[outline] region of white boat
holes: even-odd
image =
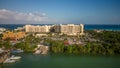
[[[14,60],[12,60],[8,58],[9,59],[7,59],[2,63],[12,63],[16,61]]]
[[[15,56],[13,55],[9,58],[12,60],[16,60],[22,58],[19,56]]]

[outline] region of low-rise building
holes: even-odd
[[[13,30],[18,31],[24,31],[25,30],[25,26],[21,27],[19,27]]]
[[[37,38],[45,36],[49,36],[46,34],[36,34],[35,37]]]
[[[3,36],[2,39],[5,40],[8,38],[12,40],[18,40],[25,37],[26,36],[25,32],[12,32],[8,31],[4,33],[3,32]]]
[[[7,30],[4,28],[0,28],[0,34],[1,34],[5,31]]]

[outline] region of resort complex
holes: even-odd
[[[60,53],[58,54],[72,54],[89,55],[87,54],[94,55],[107,55],[120,54],[120,45],[119,47],[120,41],[119,43],[120,37],[120,32],[118,31],[114,32],[116,31],[98,30],[99,29],[93,30],[84,30],[84,24],[56,24],[52,25],[24,25],[21,27],[16,28],[13,30],[5,29],[2,31],[1,29],[0,40],[0,63],[11,63],[16,62],[18,61],[14,60],[16,57],[20,59],[22,57],[16,56],[11,56],[12,53],[16,53],[27,52],[25,53],[29,52],[36,55],[46,55],[49,53],[56,54]],[[11,59],[12,58],[12,61]]]
[[[0,0],[0,68],[120,68],[120,0]]]

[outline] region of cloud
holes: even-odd
[[[15,22],[12,24],[19,22],[19,23],[23,23],[26,24],[26,22],[29,23],[35,23],[48,22],[55,22],[55,20],[50,18],[46,16],[46,13],[37,13],[39,12],[33,13],[25,13],[14,11],[4,9],[0,9],[0,22],[3,23],[1,22],[6,23]]]

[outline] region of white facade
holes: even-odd
[[[25,27],[25,31],[28,32],[36,32],[45,33],[50,32],[50,30],[51,26],[46,26],[48,25],[42,26],[36,25],[38,26],[30,25],[26,25]]]
[[[51,27],[52,28],[54,29],[54,32],[57,32],[69,35],[83,35],[84,33],[84,25],[82,24],[77,25],[71,24],[69,24],[65,25],[62,24],[58,25],[50,25],[52,26],[48,25],[42,26],[36,25],[38,26],[30,25],[26,25],[25,28],[26,32],[34,32],[45,33],[50,32]],[[54,27],[55,28],[53,28],[53,27]]]
[[[71,24],[64,25],[60,24],[58,27],[58,24],[55,28],[55,32],[59,32],[69,35],[75,35],[80,34],[81,36],[84,32],[84,25],[82,24],[77,25]]]

